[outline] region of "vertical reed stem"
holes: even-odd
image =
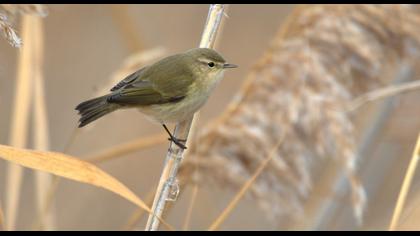
[[[30,15],[23,15],[22,20],[22,37],[24,44],[19,53],[17,77],[17,82],[15,91],[14,104],[11,122],[10,140],[9,142],[11,146],[22,148],[26,146],[27,142],[26,137],[27,137],[30,100],[32,89],[31,91],[32,61],[32,49],[31,45],[32,35],[32,21],[38,16]],[[17,164],[10,163],[7,170],[6,189],[6,203],[5,210],[6,230],[15,230],[16,220],[18,209],[18,203],[20,196],[20,190],[23,174],[23,168]]]
[[[34,60],[33,67],[34,85],[33,87],[34,91],[33,95],[34,101],[33,107],[34,111],[34,118],[33,122],[34,132],[34,149],[45,151],[49,150],[49,139],[48,122],[44,88],[43,67],[44,40],[43,37],[43,20],[40,16],[33,19],[33,56]],[[35,182],[36,186],[36,199],[39,216],[41,216],[40,222],[41,222],[42,229],[53,230],[53,224],[54,218],[50,210],[46,215],[41,213],[43,210],[44,206],[43,202],[48,192],[49,186],[52,182],[52,176],[47,173],[36,171],[35,174],[36,178]]]
[[[390,226],[389,225],[389,230],[392,231],[396,230],[404,205],[407,195],[409,190],[417,167],[418,161],[420,158],[420,133],[419,133],[414,151],[405,176],[398,198],[397,203],[395,207]]]
[[[2,231],[6,229],[5,226],[4,218],[4,214],[1,202],[1,199],[0,202],[0,231]]]
[[[176,182],[176,176],[183,157],[183,150],[171,142],[169,148],[164,165],[164,166],[158,186],[152,208],[154,215],[149,215],[145,230],[150,231],[158,230],[160,222],[156,216],[161,217],[165,208],[166,201],[177,197],[178,193],[178,185]],[[218,30],[222,19],[225,7],[223,4],[211,4],[209,10],[207,20],[205,25],[199,48],[213,48]],[[190,129],[194,119],[194,115],[185,121],[181,122],[176,125],[174,135],[179,139],[183,139],[188,140]]]

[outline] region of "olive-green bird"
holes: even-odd
[[[142,113],[163,125],[171,140],[180,147],[185,149],[184,140],[178,140],[171,134],[165,124],[183,121],[189,118],[201,107],[202,107],[217,84],[222,78],[226,68],[234,68],[238,66],[226,63],[225,59],[216,51],[208,48],[195,48],[185,52],[167,57],[149,66],[143,68],[128,76],[117,84],[111,89],[109,94],[80,103],[76,108],[81,116],[79,127],[82,127],[103,116],[118,109],[127,108],[138,108]]]

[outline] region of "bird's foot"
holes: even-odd
[[[170,141],[171,141],[176,144],[176,145],[182,149],[184,149],[184,150],[188,148],[182,143],[184,143],[187,141],[184,139],[177,139],[176,137],[172,136],[171,137],[167,139]]]
[[[170,137],[169,139],[168,137],[168,140],[173,142],[174,143],[180,148],[184,150],[188,148],[183,144],[187,141],[184,139],[179,139],[177,138],[173,135],[172,134],[166,126],[165,124],[162,124],[164,128]],[[180,142],[184,142],[183,143],[182,143]]]

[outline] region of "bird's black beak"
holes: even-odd
[[[226,68],[237,68],[238,66],[234,64],[230,64],[226,63],[227,64],[223,64],[223,68],[225,69]]]

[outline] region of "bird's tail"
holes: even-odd
[[[81,117],[79,120],[79,128],[84,126],[111,112],[115,111],[119,106],[118,104],[110,103],[107,102],[108,95],[107,95],[91,99],[87,101],[81,103],[74,109],[78,110]]]

